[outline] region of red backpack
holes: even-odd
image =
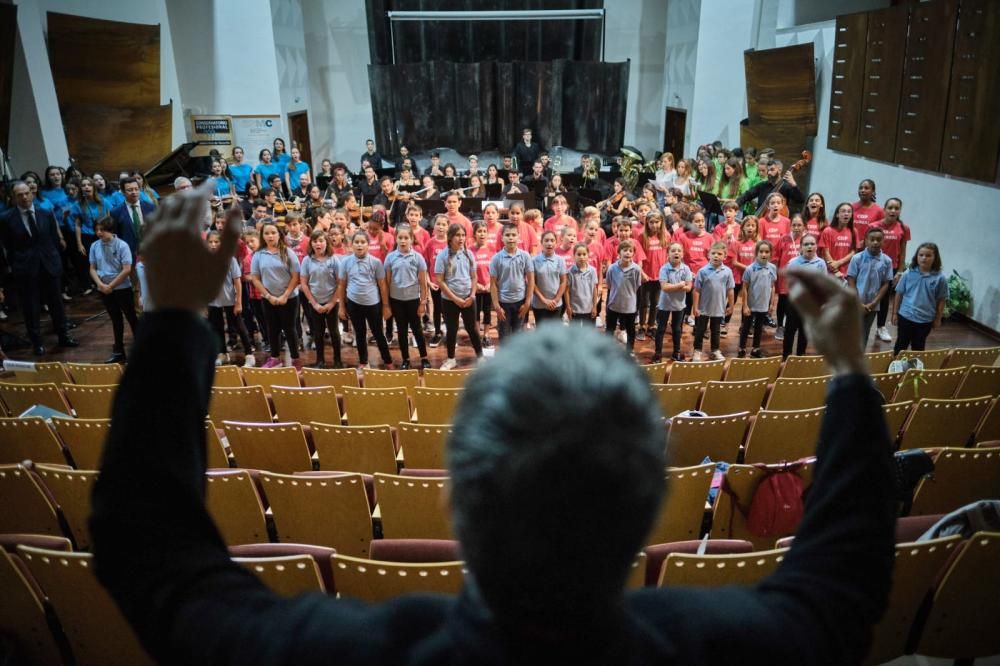
[[[803,461],[774,465],[756,464],[755,467],[765,474],[755,491],[748,508],[743,507],[733,492],[727,490],[731,496],[735,507],[744,515],[748,532],[758,537],[785,537],[794,533],[803,515],[803,496],[804,486],[798,471]]]

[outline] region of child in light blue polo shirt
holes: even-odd
[[[525,296],[534,291],[534,265],[530,255],[518,247],[520,232],[516,225],[508,224],[502,229],[503,248],[494,255],[490,261],[489,268],[493,306],[498,315],[498,334],[501,339],[519,330],[530,305]]]
[[[606,333],[614,336],[616,325],[620,322],[626,333],[626,346],[629,352],[633,352],[636,335],[636,317],[638,309],[637,295],[643,281],[641,268],[633,260],[636,245],[631,239],[621,240],[618,246],[619,260],[611,265],[607,272],[607,280],[608,300],[606,306]]]
[[[775,286],[777,279],[777,267],[770,260],[772,249],[771,243],[766,240],[759,240],[755,247],[755,261],[744,270],[742,291],[743,297],[742,314],[743,316],[739,333],[739,345],[738,358],[746,357],[746,343],[752,324],[753,330],[753,347],[750,355],[755,358],[762,358],[763,354],[760,348],[762,330],[767,318],[773,314],[777,297]]]
[[[114,221],[108,216],[97,221],[95,225],[98,240],[91,245],[89,252],[90,275],[100,293],[104,305],[111,319],[114,339],[112,356],[106,362],[123,363],[126,359],[124,344],[124,320],[127,320],[134,338],[138,324],[130,275],[132,271],[132,256],[128,245],[114,234]]]
[[[885,232],[879,227],[869,227],[865,237],[866,250],[855,254],[850,261],[847,273],[848,286],[857,292],[863,306],[862,347],[867,349],[867,343],[872,326],[876,319],[880,306],[881,300],[887,291],[894,275],[891,259],[880,250]]]
[[[659,272],[660,294],[657,307],[654,355],[652,359],[653,363],[661,361],[663,338],[669,320],[671,327],[673,350],[672,358],[675,362],[685,360],[680,350],[687,293],[692,290],[694,277],[690,268],[683,262],[684,248],[680,242],[672,242],[668,249],[668,262],[663,265]]]
[[[700,269],[696,275],[693,287],[692,311],[696,318],[692,361],[703,361],[702,348],[706,329],[711,329],[711,360],[723,360],[724,358],[719,348],[721,327],[724,317],[733,311],[735,282],[732,272],[723,262],[727,251],[726,244],[720,241],[712,244],[709,251],[710,262]]]

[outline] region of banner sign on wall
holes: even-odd
[[[257,164],[259,152],[265,148],[272,151],[274,139],[278,137],[286,138],[286,150],[288,146],[286,135],[282,131],[281,117],[277,115],[268,115],[266,116],[232,116],[232,121],[234,145],[241,146],[244,150],[246,161],[252,164]]]
[[[192,156],[208,156],[213,149],[218,151],[222,155],[228,157],[231,153],[233,142],[232,119],[229,115],[191,115],[192,127],[192,141],[201,142],[199,146],[192,150]]]

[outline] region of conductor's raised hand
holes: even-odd
[[[825,356],[827,363],[834,374],[868,373],[868,367],[860,342],[861,334],[860,302],[855,292],[844,288],[838,281],[826,274],[802,268],[789,268],[786,273],[789,284],[789,298],[800,314],[808,340]]]
[[[197,188],[185,190],[164,199],[150,220],[150,229],[143,240],[142,251],[147,269],[150,297],[157,309],[182,309],[198,313],[218,294],[229,269],[240,234],[241,216],[239,209],[234,207],[227,212],[226,222],[221,235],[221,246],[218,252],[210,252],[202,236],[203,226],[208,208],[208,199],[214,187],[214,181],[210,179]]]

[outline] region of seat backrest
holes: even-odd
[[[768,387],[768,378],[763,378],[740,381],[732,381],[708,382],[698,410],[710,415],[720,415],[744,412],[755,414],[760,410]]]
[[[19,416],[34,405],[39,404],[64,413],[68,415],[72,414],[71,410],[64,397],[55,383],[41,383],[37,384],[0,382],[0,398],[7,410],[9,416]]]
[[[15,370],[15,377],[17,382],[22,383],[53,383],[59,386],[74,382],[73,378],[69,375],[64,364],[60,362],[35,362],[33,372],[19,370]]]
[[[946,368],[976,365],[983,366],[993,366],[1000,357],[1000,346],[993,346],[989,347],[969,348],[954,348],[941,367]]]
[[[744,412],[730,415],[703,417],[674,417],[671,422],[667,438],[667,463],[672,466],[685,467],[700,465],[707,456],[712,461],[736,462],[747,428],[748,414]]]
[[[996,620],[1000,615],[1000,558],[1000,532],[979,532],[972,536],[951,563],[934,593],[931,607],[914,650],[921,655],[954,659],[968,659],[993,656],[1000,653],[1000,633],[996,629]]]
[[[326,423],[340,423],[341,417],[340,409],[335,388],[331,387],[308,387],[304,388],[294,387],[271,386],[271,398],[274,406],[275,416],[278,420],[288,422],[298,422],[304,424],[314,421]]]
[[[990,366],[974,365],[968,367],[966,375],[962,379],[954,395],[955,398],[970,398],[982,396],[1000,397],[1000,366]]]
[[[285,597],[292,597],[309,592],[327,592],[315,559],[307,555],[290,555],[277,557],[255,558],[234,557],[232,560],[257,576],[266,586],[279,595]]]
[[[974,435],[974,440],[976,443],[1000,440],[1000,398],[995,398],[991,403],[989,408],[978,426]]]
[[[255,368],[242,368],[241,372],[245,386],[263,386],[265,393],[270,393],[273,386],[296,387],[300,386],[299,376],[297,371],[294,367]]]
[[[61,526],[54,501],[36,476],[21,464],[0,465],[0,513],[0,534],[27,533],[66,536]]]
[[[803,355],[805,356],[792,355],[785,359],[779,378],[810,378],[828,375],[830,371],[826,363],[825,358],[821,355]]]
[[[243,387],[221,387],[212,389],[208,412],[208,417],[217,424],[221,423],[226,420],[244,422],[269,423],[273,421],[270,407],[265,396],[263,387],[256,385]]]
[[[719,491],[713,509],[713,517],[710,535],[712,539],[737,539],[750,541],[756,550],[772,548],[776,538],[775,536],[759,537],[749,532],[746,525],[746,518],[738,506],[748,509],[758,486],[765,475],[763,471],[752,465],[731,465],[725,475],[725,490]],[[807,491],[812,482],[815,462],[805,462],[798,468],[797,473],[802,480],[804,491]],[[739,502],[733,501],[734,494]]]
[[[400,422],[397,429],[399,447],[402,452],[405,467],[420,469],[443,469],[445,465],[445,446],[447,437],[452,429],[451,425],[440,425]]]
[[[469,376],[475,368],[444,370],[427,368],[423,372],[423,383],[426,388],[462,388]]]
[[[454,411],[463,389],[455,388],[431,388],[415,387],[411,393],[413,398],[415,410],[415,416],[418,422],[432,424],[452,424]]]
[[[279,542],[313,544],[334,548],[338,553],[367,558],[373,534],[372,518],[362,477],[358,474],[340,474],[296,476],[264,472],[260,476],[261,487],[271,510]]]
[[[756,379],[766,379],[771,383],[777,378],[781,368],[782,360],[779,356],[758,359],[754,358],[734,358],[729,360],[728,367],[725,376],[725,381],[744,381]]]
[[[704,547],[704,554],[716,554],[749,553],[753,551],[753,544],[744,540],[708,539],[706,540],[693,540],[646,546],[643,550],[647,557],[646,563],[647,567],[645,581],[645,585],[649,587],[655,587],[659,579],[663,563],[671,553],[683,553],[696,554]]]
[[[19,546],[18,553],[53,606],[77,663],[84,664],[152,664],[116,605],[94,575],[93,555],[86,553],[70,553]]]
[[[53,417],[52,422],[56,432],[65,445],[71,456],[77,469],[94,470],[98,469],[105,442],[110,428],[110,419],[79,419],[60,417]]]
[[[223,420],[223,427],[237,467],[290,474],[296,471],[312,471],[312,459],[301,425],[297,423],[243,423]]]
[[[826,393],[830,375],[804,378],[800,377],[780,377],[775,381],[766,403],[766,410],[798,410],[809,409],[823,406],[826,402]]]
[[[889,350],[877,352],[868,352],[864,354],[868,361],[870,374],[879,374],[886,373],[894,357],[893,352]]]
[[[77,384],[92,385],[102,385],[117,384],[123,375],[122,366],[116,363],[99,364],[95,363],[65,363],[66,368],[72,377],[72,381]]]
[[[208,469],[222,469],[231,467],[231,463],[227,447],[222,440],[218,430],[212,421],[206,419],[205,423],[206,439],[207,465]]]
[[[903,377],[903,373],[885,373],[872,374],[871,378],[876,387],[882,395],[884,402],[890,402],[895,394],[900,381]]]
[[[935,458],[935,468],[933,473],[919,482],[915,491],[910,515],[944,514],[981,499],[997,499],[1000,486],[1000,448],[971,449],[961,448],[943,448]]]
[[[461,560],[458,541],[452,540],[424,539],[377,539],[372,541],[370,551],[370,559],[384,561],[417,563],[422,562],[449,562]]]
[[[379,425],[394,424],[404,421],[411,421],[406,388],[392,388],[380,389],[343,387],[345,417],[350,425]]]
[[[663,361],[646,364],[640,364],[639,366],[647,375],[650,383],[657,384],[661,384],[665,383],[666,372],[669,362]]]
[[[749,463],[777,463],[785,461],[789,462],[815,455],[816,446],[825,411],[825,407],[810,409],[782,411],[763,410],[756,416],[748,434],[745,447],[744,460]]]
[[[918,400],[903,428],[900,440],[900,449],[939,447],[965,447],[993,401],[989,397],[982,398],[954,400],[938,399],[922,399]]]
[[[357,388],[360,386],[357,370],[353,368],[333,369],[326,369],[304,368],[302,371],[302,377],[303,385],[307,387],[332,387],[338,390],[346,386]]]
[[[464,562],[424,563],[404,563],[375,561],[336,554],[332,558],[338,595],[342,598],[352,598],[374,603],[385,601],[405,594],[417,592],[456,595],[461,591],[466,571]]]
[[[647,545],[699,539],[704,518],[706,501],[715,469],[714,463],[690,467],[671,467],[666,470],[666,480],[667,492],[646,541]]]
[[[419,385],[419,371],[415,369],[407,370],[390,370],[366,368],[363,373],[363,384],[364,388],[372,389],[405,388],[408,395],[412,395],[412,390]]]
[[[891,443],[894,447],[906,419],[913,405],[910,401],[898,403],[887,403],[882,406]]]
[[[15,556],[0,548],[0,588],[3,592],[3,601],[0,605],[0,633],[13,641],[13,652],[24,664],[57,664],[65,663],[46,618],[46,611],[41,590],[28,572],[14,561]]]
[[[280,558],[296,556],[306,556],[312,559],[318,570],[323,586],[323,590],[330,594],[334,593],[336,588],[334,583],[331,557],[336,551],[332,548],[309,544],[275,543],[260,543],[256,544],[244,544],[227,547],[230,555],[234,560],[241,558],[247,561],[269,558]],[[305,580],[309,579],[309,575],[302,575]]]
[[[903,656],[906,652],[908,638],[916,616],[935,579],[948,559],[961,544],[961,536],[954,536],[916,543],[896,544],[891,590],[887,609],[874,629],[872,645],[866,660],[870,664],[881,664]]]
[[[64,394],[72,407],[77,418],[96,419],[106,419],[111,417],[114,399],[118,386],[117,384],[107,385],[94,385],[68,384],[63,387]]]
[[[704,384],[708,382],[721,380],[724,372],[726,361],[721,360],[708,362],[675,362],[671,364],[669,375],[666,384],[679,384],[697,382]]]
[[[247,470],[215,470],[206,472],[206,508],[216,524],[226,545],[236,545],[250,543],[265,543],[269,541],[264,509],[253,479]]]
[[[222,366],[216,366],[213,383],[213,388],[235,388],[244,386],[243,379],[238,366],[230,365],[224,365]]]
[[[375,474],[377,502],[381,512],[383,536],[389,538],[453,539],[449,517],[441,500],[447,478],[429,478],[409,477],[381,474]]]
[[[38,464],[34,469],[55,501],[71,532],[77,550],[90,550],[91,540],[88,523],[91,511],[91,497],[99,472],[93,471],[71,470],[61,466]]]
[[[923,370],[909,369],[902,376],[892,401],[896,402],[926,398],[947,399],[953,396],[967,369],[964,367],[939,370]]]
[[[692,410],[696,408],[701,395],[703,384],[699,382],[691,382],[683,384],[650,384],[650,388],[659,403],[663,416],[668,418],[685,411]]]
[[[760,551],[744,554],[733,554],[703,555],[679,553],[671,553],[663,563],[658,583],[659,587],[682,586],[717,587],[728,585],[751,585],[758,582],[775,571],[783,560],[788,548]]]
[[[38,463],[67,464],[61,443],[50,426],[40,417],[34,417],[0,417],[0,464],[14,464],[29,460]]]
[[[953,350],[949,348],[947,349],[939,349],[919,351],[907,350],[903,350],[898,354],[898,358],[918,358],[923,362],[924,370],[941,369]],[[953,364],[950,367],[958,367]]]
[[[314,422],[310,423],[314,447],[318,454],[320,470],[372,474],[379,472],[394,474],[397,470],[395,447],[390,426],[386,425],[360,426],[345,426]]]

